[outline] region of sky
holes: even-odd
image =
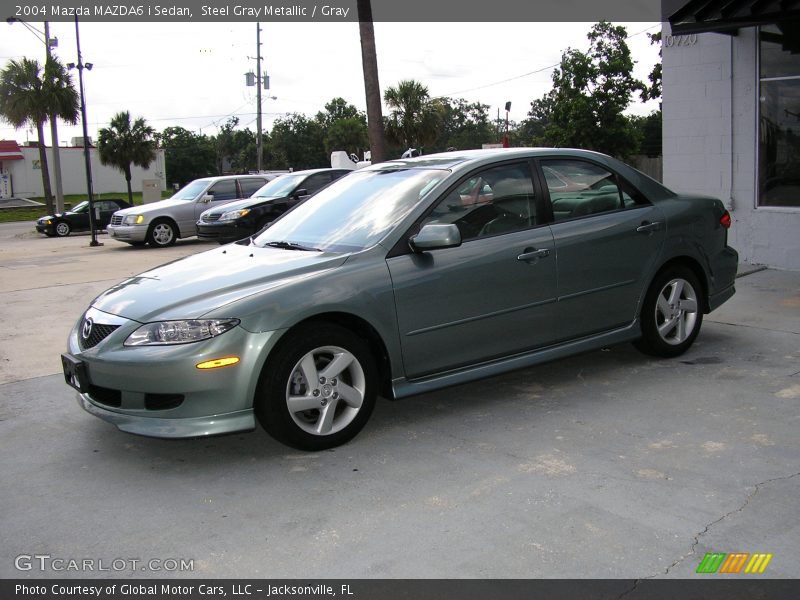
[[[238,116],[241,127],[256,128],[256,90],[245,85],[245,73],[256,68],[256,22],[201,23],[107,23],[87,22],[79,24],[83,62],[93,64],[92,71],[84,71],[89,136],[96,140],[98,129],[107,126],[113,114],[128,109],[134,117],[144,117],[157,131],[175,125],[211,136],[232,116]],[[525,119],[531,103],[551,89],[551,74],[566,47],[587,51],[589,23],[377,23],[375,29],[380,85],[382,91],[404,79],[415,79],[427,86],[431,97],[449,96],[490,105],[490,117],[505,117],[504,104],[511,100],[510,119],[518,121]],[[366,111],[358,23],[261,23],[262,67],[270,76],[270,89],[262,94],[263,127],[268,130],[276,118],[296,112],[312,116],[324,108],[325,103],[338,96]],[[0,65],[22,56],[44,60],[44,44],[21,23],[0,23]],[[637,64],[633,75],[644,81],[658,59],[658,49],[645,34],[660,31],[660,23],[614,23],[628,28],[628,43]],[[77,62],[74,23],[51,22],[51,37],[59,38],[55,52],[64,63]],[[36,131],[16,130],[0,120],[0,139],[36,140]],[[81,127],[58,124],[61,145],[82,134]],[[646,114],[658,108],[658,102],[641,103],[637,100],[629,109],[630,114]],[[43,23],[30,23],[41,29]]]

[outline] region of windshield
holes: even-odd
[[[283,175],[266,184],[257,190],[251,197],[277,197],[288,196],[304,178],[304,175]]]
[[[82,213],[86,211],[88,207],[88,201],[82,201],[73,208],[72,207],[71,212],[76,213]]]
[[[188,184],[173,195],[171,199],[176,200],[193,200],[205,189],[208,184],[208,180],[197,180]]]
[[[383,170],[357,171],[334,182],[276,222],[255,239],[255,244],[259,246],[291,244],[309,249],[339,252],[349,252],[361,250],[376,244],[400,220],[405,217],[436,184],[448,175],[449,171],[428,169],[392,169]]]

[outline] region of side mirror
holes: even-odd
[[[409,245],[414,252],[422,252],[431,250],[455,247],[460,246],[462,241],[460,232],[457,226],[453,224],[428,224],[423,227],[418,234],[409,239]]]
[[[296,190],[292,195],[295,199],[300,198],[308,195],[308,193],[307,189],[303,188]]]
[[[214,194],[208,193],[210,194],[206,194],[200,198],[200,202],[207,203],[211,202],[214,198]]]

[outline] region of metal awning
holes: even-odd
[[[6,140],[0,140],[0,161],[17,160],[22,160],[24,157],[20,148],[16,141]]]
[[[665,19],[669,21],[673,35],[680,35],[705,32],[716,32],[734,34],[739,28],[771,24],[785,24],[786,35],[797,32],[800,25],[800,0],[691,0],[685,3],[672,0],[662,0],[662,9]]]

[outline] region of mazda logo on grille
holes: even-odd
[[[84,321],[81,334],[84,340],[88,340],[91,335],[93,326],[93,320],[90,318],[86,318]]]

